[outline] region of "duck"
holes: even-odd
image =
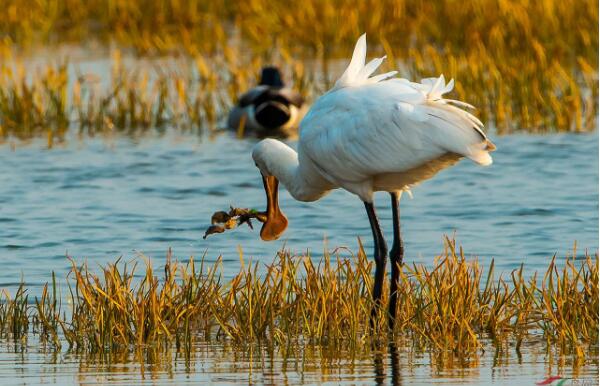
[[[259,84],[240,96],[237,105],[233,107],[228,116],[227,125],[229,129],[235,131],[242,136],[273,137],[292,137],[296,135],[299,124],[307,110],[304,98],[299,92],[285,86],[280,70],[274,66],[267,66],[262,68]]]

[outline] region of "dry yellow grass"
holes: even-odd
[[[73,351],[86,353],[176,349],[189,355],[198,341],[218,341],[237,346],[257,345],[268,350],[295,350],[299,347],[315,347],[361,351],[373,343],[387,341],[385,313],[387,298],[383,302],[375,331],[369,329],[369,317],[372,304],[371,263],[362,251],[350,258],[326,256],[317,263],[306,257],[280,253],[272,264],[266,266],[242,260],[241,271],[231,280],[223,280],[220,261],[211,265],[191,260],[186,264],[180,264],[168,257],[160,279],[147,261],[144,272],[136,277],[137,262],[127,264],[118,261],[105,267],[99,276],[73,261],[66,304],[62,302],[54,281],[33,304],[28,304],[23,286],[14,298],[7,295],[0,305],[0,337],[22,343],[34,331],[45,344],[59,351],[64,343]],[[398,318],[392,341],[421,348],[450,361],[476,357],[479,350],[491,344],[499,351],[509,343],[516,344],[517,353],[523,341],[535,339],[561,355],[571,355],[580,362],[586,359],[598,341],[598,255],[580,260],[569,258],[559,263],[553,257],[543,278],[524,276],[522,267],[496,279],[493,265],[485,272],[476,261],[468,261],[451,240],[430,269],[421,265],[403,266],[399,284]]]
[[[67,133],[72,130],[91,135],[123,132],[131,135],[151,130],[163,130],[168,127],[176,127],[182,130],[197,132],[212,132],[222,127],[219,122],[236,100],[240,90],[246,90],[256,82],[255,78],[261,67],[260,60],[232,50],[229,55],[215,56],[210,60],[203,56],[183,61],[171,61],[161,66],[139,63],[132,65],[123,65],[120,51],[115,50],[112,55],[111,67],[103,74],[78,74],[68,63],[32,68],[15,59],[0,63],[0,141],[13,137],[24,140],[41,136],[47,137],[49,147],[56,141],[62,141]],[[297,64],[290,75],[308,93],[323,90],[311,83],[301,64]]]
[[[115,43],[124,48],[132,47],[140,54],[163,54],[182,53],[197,65],[197,71],[184,70],[179,80],[171,80],[173,74],[162,74],[152,86],[139,76],[130,86],[148,87],[145,93],[120,90],[128,101],[116,102],[118,112],[105,114],[105,99],[98,97],[87,109],[89,121],[104,128],[116,125],[111,116],[116,115],[117,124],[145,126],[164,122],[160,113],[187,114],[193,124],[210,125],[248,84],[253,82],[261,63],[276,62],[290,69],[298,85],[311,96],[320,93],[337,73],[338,59],[348,58],[356,38],[366,30],[373,50],[388,54],[387,68],[401,68],[401,75],[412,78],[435,76],[441,73],[458,80],[454,97],[479,107],[479,115],[501,133],[523,130],[533,132],[564,131],[588,131],[596,128],[598,92],[598,7],[594,0],[480,0],[465,2],[450,0],[432,2],[422,1],[371,0],[358,2],[346,0],[329,1],[311,0],[293,3],[281,0],[215,1],[143,0],[37,1],[7,0],[0,16],[0,34],[3,38],[4,55],[14,47],[21,49],[39,44],[80,43],[89,39]],[[19,136],[28,136],[39,119],[17,119],[32,105],[50,122],[63,127],[65,114],[58,113],[63,101],[56,95],[40,102],[30,101],[19,76],[13,84],[0,80],[0,87],[6,95],[0,101],[0,124],[6,132]],[[166,91],[186,95],[180,109],[163,111]],[[101,93],[106,99],[115,91],[114,87]],[[71,118],[70,109],[65,108],[66,117]],[[52,93],[63,89],[55,84]]]

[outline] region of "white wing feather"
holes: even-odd
[[[363,34],[358,40],[356,44],[354,49],[352,58],[350,63],[345,71],[336,83],[336,85],[340,84],[347,84],[351,83],[365,66],[366,52],[367,47],[366,42],[366,34]]]
[[[457,107],[472,107],[464,102],[443,99],[442,95],[452,90],[455,81],[445,82],[445,77],[423,79],[419,84],[405,79],[386,79],[396,73],[389,73],[369,78],[384,59],[374,59],[365,66],[366,38],[364,34],[357,42],[351,63],[332,89],[316,101],[301,123],[300,128],[299,155],[310,159],[327,179],[333,183],[359,194],[354,187],[381,174],[398,173],[412,169],[450,152],[467,157],[482,165],[493,163],[489,153],[494,147],[482,131],[483,125],[475,116]]]
[[[370,78],[369,77],[372,73],[376,71],[386,57],[386,56],[374,59],[365,65],[366,59],[366,51],[367,47],[366,40],[366,34],[364,34],[357,40],[351,61],[347,68],[340,78],[336,82],[334,87],[332,90],[350,86],[355,86],[373,83],[389,78],[395,75],[398,71],[393,71]]]

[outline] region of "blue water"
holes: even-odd
[[[239,247],[246,258],[269,263],[282,246],[296,253],[310,252],[317,259],[326,248],[344,247],[356,252],[358,236],[371,248],[370,228],[361,201],[345,191],[336,191],[316,203],[299,203],[282,191],[281,204],[291,223],[282,240],[270,243],[260,241],[257,230],[243,228],[201,239],[212,213],[230,206],[265,208],[261,178],[250,157],[253,140],[238,140],[225,133],[211,139],[172,133],[162,136],[69,139],[66,144],[47,150],[43,141],[0,145],[0,287],[13,293],[20,280],[25,280],[32,296],[38,294],[42,285],[51,279],[51,270],[63,279],[71,267],[67,255],[96,269],[120,256],[130,259],[144,253],[158,267],[162,265],[169,247],[180,260],[205,255],[209,263],[222,254],[224,274],[230,277],[240,269]],[[575,241],[578,255],[598,251],[598,133],[582,135],[567,134],[539,136],[517,135],[493,138],[498,147],[491,167],[483,168],[465,160],[412,190],[414,198],[404,195],[401,202],[402,229],[406,245],[406,261],[430,264],[443,247],[443,235],[454,236],[470,258],[477,256],[484,265],[495,258],[498,269],[507,272],[524,263],[527,273],[545,269],[552,255],[570,255]],[[200,345],[189,363],[170,351],[142,363],[132,354],[104,361],[67,352],[45,353],[32,337],[27,349],[14,351],[6,341],[0,345],[0,384],[231,384],[533,384],[552,374],[574,379],[581,384],[597,384],[598,362],[594,356],[575,372],[568,361],[558,368],[541,345],[524,345],[522,358],[510,347],[497,359],[492,350],[482,351],[472,362],[437,369],[434,357],[408,346],[396,352],[362,352],[357,357],[343,353],[328,359],[324,353],[298,352],[285,359],[278,355],[263,357],[233,350],[228,352],[221,343]],[[377,194],[377,209],[388,235],[391,229],[389,198],[384,194]]]
[[[0,254],[3,264],[0,273],[0,288],[13,288],[23,277],[34,294],[49,279],[52,269],[63,278],[70,266],[67,256],[96,265],[114,261],[119,255],[128,258],[143,254],[150,257],[157,266],[162,264],[169,247],[179,259],[205,255],[209,262],[223,254],[225,274],[231,276],[239,270],[239,247],[247,258],[270,262],[281,247],[319,257],[325,248],[345,247],[357,251],[357,237],[361,237],[370,252],[371,241],[370,230],[363,205],[357,197],[339,189],[316,203],[297,203],[285,191],[281,195],[281,207],[290,220],[290,227],[279,241],[268,243],[259,240],[258,229],[241,228],[203,240],[202,236],[213,212],[235,206],[263,209],[265,204],[261,178],[249,155],[255,140],[238,140],[226,134],[210,139],[184,134],[169,134],[161,137],[70,140],[64,145],[47,150],[42,142],[0,146]],[[406,261],[430,264],[443,247],[443,235],[454,236],[469,257],[477,256],[484,264],[495,258],[498,269],[509,271],[524,262],[527,272],[544,269],[553,255],[565,257],[577,242],[577,255],[598,250],[598,133],[590,134],[516,135],[493,138],[497,146],[492,167],[480,167],[466,159],[414,189],[412,199],[406,194],[401,199],[402,230],[406,246]],[[391,214],[388,195],[376,194],[377,209],[387,234],[391,238]]]

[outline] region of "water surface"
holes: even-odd
[[[169,247],[179,259],[205,255],[209,262],[223,254],[225,274],[231,276],[239,270],[239,248],[247,258],[270,262],[280,248],[285,247],[296,253],[322,254],[323,248],[347,247],[356,252],[358,236],[371,248],[370,230],[362,202],[350,193],[338,189],[316,203],[295,202],[287,192],[281,193],[281,207],[290,220],[290,227],[279,241],[268,243],[259,240],[257,229],[242,228],[203,240],[202,236],[213,211],[226,209],[231,205],[264,209],[265,201],[261,178],[249,155],[255,140],[238,140],[226,134],[208,140],[182,133],[138,140],[129,138],[72,140],[66,145],[46,151],[40,142],[14,148],[6,145],[0,147],[0,255],[3,261],[0,277],[0,288],[13,288],[23,275],[33,292],[49,279],[52,269],[62,278],[70,268],[66,255],[95,264],[111,262],[118,256],[129,258],[142,253],[161,266]],[[508,272],[524,262],[527,272],[545,268],[553,255],[566,256],[577,242],[578,253],[598,250],[598,137],[598,133],[582,135],[510,136],[493,138],[498,147],[491,167],[480,167],[467,160],[414,188],[412,198],[405,194],[401,201],[402,229],[406,246],[406,261],[431,264],[435,255],[441,251],[443,234],[455,236],[469,256],[478,256],[485,265],[494,257],[499,268]],[[391,237],[391,214],[388,194],[378,193],[376,197],[377,209],[387,236]]]
[[[573,367],[570,359],[552,357],[537,346],[524,346],[519,357],[512,346],[498,355],[492,350],[482,350],[479,356],[465,361],[442,361],[429,353],[417,351],[410,347],[383,346],[356,353],[305,348],[293,352],[290,356],[284,357],[278,353],[271,354],[254,350],[236,350],[223,345],[206,343],[195,346],[192,357],[187,358],[174,352],[159,353],[143,356],[132,354],[115,355],[111,357],[77,355],[72,353],[44,353],[37,347],[15,352],[3,349],[0,353],[0,385],[40,384],[79,385],[103,384],[120,385],[160,385],[203,384],[230,385],[253,384],[280,385],[312,385],[317,384],[342,385],[458,385],[533,385],[551,375],[558,375],[569,380],[564,384],[598,385],[598,363],[597,358],[582,366]]]
[[[264,208],[262,181],[250,155],[254,140],[238,140],[226,134],[211,139],[175,133],[155,137],[70,140],[65,145],[46,150],[42,141],[15,147],[0,145],[0,257],[4,260],[0,272],[0,288],[12,291],[23,277],[32,295],[38,294],[42,285],[51,279],[51,270],[63,279],[71,266],[66,256],[90,263],[92,270],[121,256],[128,259],[144,253],[157,267],[163,264],[168,247],[181,259],[205,255],[210,263],[222,254],[226,277],[239,272],[239,248],[247,258],[269,263],[282,246],[300,254],[308,251],[317,259],[325,248],[345,247],[356,251],[359,236],[371,250],[370,228],[360,199],[344,191],[335,191],[316,203],[298,203],[283,191],[280,202],[291,223],[282,240],[270,243],[261,242],[257,230],[242,228],[203,240],[202,235],[213,211],[234,206]],[[527,273],[546,268],[551,256],[568,254],[576,240],[580,256],[586,248],[593,253],[598,249],[598,133],[583,135],[512,136],[493,138],[498,147],[492,167],[483,168],[465,160],[412,190],[414,198],[404,195],[401,202],[402,227],[406,245],[406,261],[430,264],[441,249],[443,234],[454,235],[469,256],[478,256],[484,265],[496,258],[497,267],[508,272],[524,262]],[[559,375],[597,384],[597,351],[575,373],[568,358],[554,359],[540,346],[525,347],[520,358],[511,346],[498,358],[489,346],[470,362],[439,366],[431,354],[415,352],[411,346],[376,351],[364,350],[358,355],[303,350],[288,357],[232,349],[222,344],[199,344],[187,360],[174,352],[141,358],[132,354],[99,359],[66,352],[46,353],[32,339],[26,350],[16,350],[4,341],[0,346],[0,384],[199,384],[533,384],[549,375]],[[388,236],[392,227],[388,195],[377,194],[377,208]]]

